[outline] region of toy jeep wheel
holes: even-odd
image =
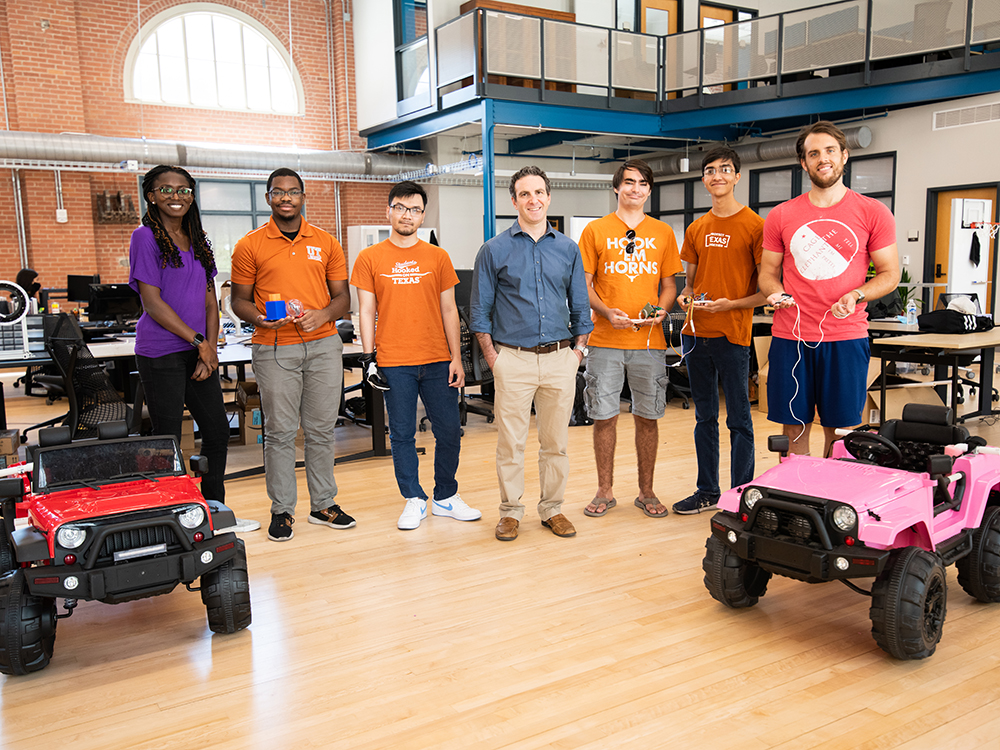
[[[1000,507],[993,507],[986,510],[981,524],[972,537],[972,551],[957,562],[958,580],[963,589],[971,596],[982,602],[990,603],[1000,602]]]
[[[764,595],[771,573],[763,570],[758,565],[744,560],[730,550],[724,543],[714,536],[710,536],[706,543],[706,553],[703,560],[704,582],[710,594],[718,601],[731,608],[741,608],[753,606],[758,602],[759,597]]]
[[[30,595],[26,590],[26,579],[23,571],[17,570],[0,579],[0,673],[12,675],[23,675],[43,669],[49,662],[53,651],[57,621],[55,599]]]
[[[921,659],[932,655],[942,634],[946,611],[947,590],[945,569],[937,556],[916,547],[907,547],[894,554],[889,564],[873,585],[870,615],[874,640],[884,650],[897,659]]]
[[[201,576],[201,593],[203,602],[206,607],[209,626],[213,632],[224,634],[232,633],[245,628],[251,624],[251,604],[245,548],[243,540],[237,540],[238,555],[216,569]]]

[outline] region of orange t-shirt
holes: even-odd
[[[710,212],[694,221],[687,228],[681,257],[685,262],[697,264],[694,280],[694,295],[705,293],[709,299],[724,298],[734,300],[753,295],[758,291],[757,266],[761,263],[764,220],[748,207],[744,207],[730,217],[721,218]],[[746,346],[751,343],[752,308],[739,309],[713,313],[699,310],[696,306],[693,316],[695,336],[707,338],[726,337],[732,344]],[[684,333],[692,335],[689,323],[684,329]]]
[[[272,294],[278,294],[283,301],[299,299],[306,310],[326,308],[331,299],[327,280],[347,280],[347,264],[341,245],[327,232],[303,220],[294,241],[284,236],[271,218],[267,224],[252,231],[238,241],[233,251],[231,279],[233,284],[253,285],[255,305],[262,315],[266,312],[265,304]],[[310,332],[305,332],[297,325],[289,324],[275,330],[257,327],[252,338],[253,344],[286,345],[324,338],[337,333],[335,322],[329,322]]]
[[[375,342],[379,365],[386,367],[419,365],[451,360],[452,356],[445,333],[441,310],[441,293],[457,285],[459,280],[447,251],[420,240],[412,247],[402,248],[386,240],[361,251],[356,260],[352,273],[351,284],[362,290],[375,294],[377,307]]]
[[[662,221],[646,216],[635,229],[634,250],[630,255],[626,252],[628,226],[613,213],[591,222],[584,230],[579,241],[585,273],[593,275],[593,286],[598,297],[609,307],[621,309],[632,318],[639,318],[639,312],[648,303],[655,306],[658,302],[661,279],[671,277],[683,270],[672,229]],[[666,349],[662,326],[642,327],[637,331],[630,329],[615,329],[605,317],[592,313],[595,328],[587,343],[592,346],[632,350],[649,348]]]

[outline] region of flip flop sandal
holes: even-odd
[[[616,499],[607,500],[596,496],[592,502],[595,505],[605,504],[606,506],[603,511],[589,511],[585,505],[584,514],[590,517],[601,517],[607,514],[606,513],[617,505]]]
[[[648,510],[646,506],[648,504],[661,504],[657,497],[647,498],[637,497],[634,501],[634,505],[642,510],[645,515],[651,518],[663,518],[669,515],[669,508],[662,513],[653,513]]]

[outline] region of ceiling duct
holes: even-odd
[[[137,160],[144,169],[157,164],[165,164],[192,167],[269,170],[281,167],[291,167],[303,172],[370,175],[391,175],[423,169],[426,165],[426,157],[411,155],[333,151],[273,151],[198,147],[166,142],[76,134],[56,134],[10,131],[0,131],[0,158],[63,162],[116,163],[127,160]]]
[[[760,140],[746,142],[732,147],[740,157],[742,163],[751,163],[773,161],[783,159],[796,158],[796,146],[797,136],[771,140]],[[668,156],[650,160],[649,164],[656,176],[667,176],[681,174],[679,164],[682,154],[672,154]],[[870,147],[872,140],[871,129],[865,126],[843,129],[850,150]]]

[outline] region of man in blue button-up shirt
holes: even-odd
[[[524,456],[532,405],[534,401],[539,444],[540,501],[537,508],[543,525],[561,537],[575,536],[575,527],[560,511],[570,468],[567,453],[569,421],[576,391],[576,373],[585,353],[586,340],[593,327],[581,255],[577,244],[547,224],[547,211],[551,199],[549,179],[541,169],[529,165],[512,176],[509,190],[519,217],[510,229],[485,243],[476,258],[471,305],[471,327],[494,374],[495,390],[494,412],[498,428],[497,465],[501,499],[496,538],[504,542],[516,539],[524,510]]]

